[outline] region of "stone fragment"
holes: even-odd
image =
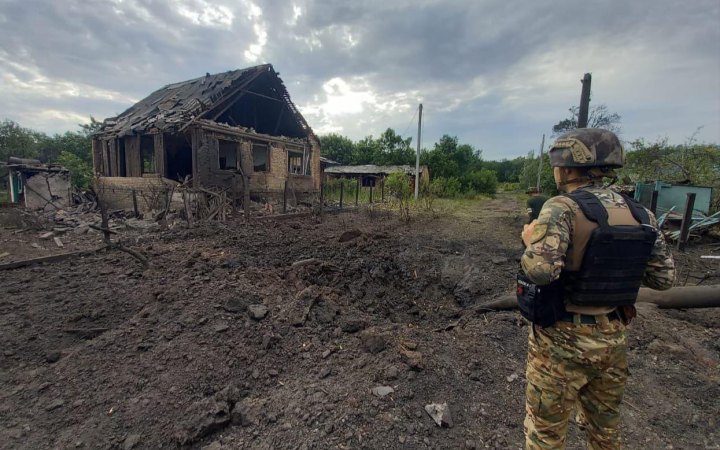
[[[420,371],[424,369],[425,365],[422,353],[415,351],[406,350],[402,350],[401,354],[403,357],[405,362],[412,370],[416,371]]]
[[[219,392],[214,396],[204,398],[194,403],[188,407],[182,415],[182,419],[177,423],[175,431],[175,438],[180,445],[186,445],[194,442],[209,434],[221,429],[228,425],[231,420],[231,411],[239,394],[237,389],[228,387]]]
[[[425,410],[435,422],[439,426],[443,427],[452,428],[453,424],[451,413],[449,407],[447,403],[437,404],[439,403],[433,403],[425,406]]]
[[[399,371],[397,367],[395,366],[389,366],[385,371],[384,375],[386,379],[391,381],[397,379],[399,375]]]
[[[247,305],[242,299],[236,298],[231,298],[225,302],[222,307],[225,311],[233,313],[239,313],[243,312],[247,309]]]
[[[229,325],[226,323],[220,323],[216,325],[215,324],[214,330],[219,333],[227,331],[229,329]]]
[[[371,390],[372,393],[377,396],[381,398],[382,398],[394,392],[393,388],[389,386],[377,386]]]
[[[258,321],[263,319],[267,316],[268,312],[268,307],[263,304],[254,304],[247,307],[248,313],[251,318]]]
[[[49,363],[54,363],[58,361],[61,357],[61,353],[58,351],[51,351],[46,354],[46,361]]]
[[[349,333],[353,333],[357,332],[361,330],[365,327],[365,323],[361,319],[353,318],[348,318],[341,321],[340,327],[343,332]]]
[[[363,346],[369,353],[376,354],[382,352],[387,346],[387,341],[385,337],[380,335],[367,333],[363,335],[361,339]]]

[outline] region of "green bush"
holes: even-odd
[[[498,183],[496,173],[487,169],[483,169],[471,172],[465,175],[463,180],[464,190],[467,193],[472,192],[492,195],[496,193]]]
[[[83,190],[87,189],[92,178],[92,168],[90,164],[74,154],[67,151],[62,151],[57,158],[57,163],[70,170],[71,174],[71,182],[74,187]]]
[[[391,173],[386,180],[386,188],[390,195],[398,201],[401,220],[409,220],[409,207],[411,198],[413,193],[407,176],[402,173]]]

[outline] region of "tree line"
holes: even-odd
[[[542,165],[534,152],[513,159],[483,160],[482,150],[470,144],[460,142],[456,136],[445,134],[430,147],[421,149],[420,163],[430,170],[431,184],[423,187],[425,192],[440,197],[472,196],[478,194],[494,194],[498,189],[511,190],[523,190],[536,185],[540,166],[540,182],[543,192],[550,195],[557,193],[548,156],[544,153]],[[668,182],[710,186],[715,188],[714,202],[717,209],[720,196],[720,147],[716,144],[697,142],[693,136],[683,144],[671,145],[666,138],[653,141],[641,139],[625,143],[627,154],[626,167],[619,172],[622,183],[661,180]],[[7,161],[10,156],[38,159],[63,165],[71,170],[73,184],[80,189],[86,189],[92,177],[92,134],[100,129],[101,123],[90,116],[90,123],[79,125],[79,130],[51,135],[25,127],[10,120],[0,121],[0,161]],[[405,138],[389,127],[377,137],[370,136],[354,141],[339,134],[328,134],[320,137],[322,155],[343,165],[373,164],[378,165],[414,165],[416,152],[412,145],[412,138]],[[598,105],[590,109],[589,126],[608,129],[621,134],[621,116],[610,112],[605,105]],[[569,109],[569,116],[552,127],[550,139],[577,127],[577,106]]]
[[[71,170],[72,184],[79,189],[86,189],[92,178],[92,134],[100,129],[101,123],[90,116],[90,123],[78,125],[80,130],[51,135],[28,128],[23,127],[17,123],[7,119],[0,122],[0,161],[5,162],[12,156],[21,158],[36,159],[48,163],[57,163]],[[1,172],[0,178],[5,175]]]

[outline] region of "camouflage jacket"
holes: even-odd
[[[537,220],[535,231],[531,239],[532,243],[526,249],[521,259],[521,265],[526,275],[537,285],[546,285],[558,279],[564,267],[566,254],[570,245],[576,215],[581,213],[576,202],[566,196],[557,196],[548,200],[544,205]],[[653,289],[664,290],[672,287],[675,277],[674,260],[661,232],[657,237],[644,277],[643,284]],[[617,193],[596,184],[581,188],[596,195],[606,207],[611,206],[627,208],[624,199]],[[652,226],[658,226],[655,216],[648,211]]]

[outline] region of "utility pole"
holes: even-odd
[[[578,121],[577,128],[587,128],[588,122],[589,109],[591,86],[591,73],[585,73],[583,79],[581,80],[582,84],[582,89],[578,117]]]
[[[542,139],[540,150],[540,154],[538,170],[537,183],[537,188],[538,192],[540,192],[541,182],[541,176],[542,164],[544,145],[545,138],[545,134],[543,134]]]
[[[419,106],[418,131],[417,146],[416,163],[416,167],[415,186],[414,197],[416,201],[419,195],[420,169],[420,162],[421,140],[421,134],[422,114],[423,106],[421,103]]]

